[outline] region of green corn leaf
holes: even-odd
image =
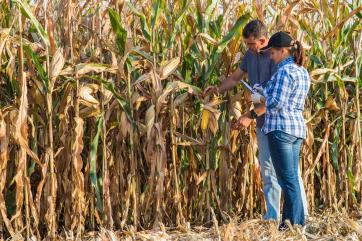
[[[210,4],[208,6],[205,11],[204,17],[205,21],[205,27],[208,32],[209,30],[209,25],[211,18],[212,20],[213,14],[215,12],[215,8],[217,7],[218,0],[212,0]]]
[[[246,14],[240,17],[236,22],[229,32],[222,40],[219,44],[217,53],[221,53],[224,50],[230,41],[235,37],[239,37],[242,30],[242,29],[250,18],[251,17],[250,13],[246,13]]]
[[[334,139],[333,143],[331,147],[331,150],[332,164],[336,173],[338,173],[339,169],[338,156],[339,151],[338,144],[340,140],[340,133],[341,125],[341,121],[339,121],[336,123],[336,127],[334,131]],[[338,175],[337,176],[338,178]]]
[[[120,17],[113,9],[109,8],[108,7],[108,12],[110,19],[111,25],[113,30],[116,35],[116,44],[120,54],[123,56],[125,51],[125,47],[127,35],[127,31],[122,26]]]
[[[132,124],[134,125],[134,123],[131,112],[129,104],[115,89],[113,83],[100,77],[101,76],[93,75],[91,76],[86,76],[89,78],[95,80],[103,85],[107,90],[111,91],[111,92],[117,100],[123,110],[126,113],[127,117]]]
[[[152,31],[155,28],[156,24],[161,12],[164,7],[165,3],[164,0],[153,0],[152,9],[151,26]]]
[[[136,14],[140,19],[141,26],[142,32],[145,38],[149,41],[151,41],[151,37],[149,28],[147,22],[146,16],[142,13],[137,10],[130,2],[127,2],[128,7],[130,8],[132,12]]]
[[[40,62],[39,57],[32,49],[29,45],[24,45],[23,47],[24,51],[32,60],[40,78],[42,80],[44,87],[44,91],[47,92],[48,90],[49,82],[46,71],[45,70]]]
[[[168,45],[167,43],[168,48],[171,48],[171,44],[174,42],[178,31],[180,31],[181,24],[186,14],[188,9],[189,9],[189,6],[186,6],[181,12],[180,14],[175,21],[173,28],[173,29],[170,39],[169,37]]]
[[[42,39],[44,43],[48,46],[50,45],[49,39],[47,34],[43,27],[42,26],[32,12],[31,8],[30,7],[26,1],[20,0],[15,0],[13,1],[20,5],[19,6],[24,16],[26,16],[31,22],[37,30],[38,33]]]
[[[95,189],[96,195],[96,203],[98,210],[102,212],[103,210],[103,201],[100,188],[98,183],[97,174],[97,165],[96,167],[97,159],[97,154],[99,138],[100,134],[102,130],[103,122],[103,118],[102,116],[97,119],[97,130],[96,134],[91,142],[90,151],[90,177],[92,185]]]

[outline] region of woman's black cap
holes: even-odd
[[[269,40],[268,45],[265,47],[261,48],[261,51],[265,51],[271,49],[269,48],[278,47],[290,47],[292,44],[293,39],[292,38],[287,32],[281,31],[272,35],[270,39]]]

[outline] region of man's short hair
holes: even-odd
[[[267,29],[263,22],[259,21],[261,20],[256,19],[249,22],[244,28],[242,34],[244,38],[254,37],[256,39],[263,37],[267,37],[268,33]]]

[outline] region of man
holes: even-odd
[[[267,53],[258,51],[262,48],[268,45],[267,28],[260,20],[253,20],[247,24],[243,30],[242,35],[246,44],[248,49],[239,67],[217,87],[218,86],[209,86],[204,91],[204,95],[213,93],[215,94],[224,92],[233,88],[247,75],[249,80],[249,84],[255,87],[259,90],[266,86],[266,82],[270,80],[275,70],[275,65]],[[267,219],[278,220],[280,209],[281,187],[279,186],[274,168],[270,156],[267,136],[262,132],[261,128],[263,127],[265,115],[259,116],[259,118],[253,109],[241,116],[234,127],[245,127],[249,126],[253,119],[256,119],[256,125],[257,139],[259,154],[258,156],[261,168],[261,174],[263,181],[263,188],[267,209],[266,213],[262,219],[269,220]],[[303,206],[307,216],[307,206],[304,188],[302,188]],[[302,180],[299,174],[300,187],[303,187]]]

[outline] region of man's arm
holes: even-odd
[[[246,72],[245,72],[239,68],[237,68],[233,73],[222,82],[218,88],[219,93],[222,93],[226,91],[230,90],[236,86],[238,83],[239,85],[240,80],[245,76]]]
[[[222,93],[226,91],[230,90],[235,87],[246,74],[246,72],[245,72],[239,68],[237,68],[232,74],[222,81],[222,83],[218,86],[208,86],[204,91],[204,95],[206,95],[214,93]]]

